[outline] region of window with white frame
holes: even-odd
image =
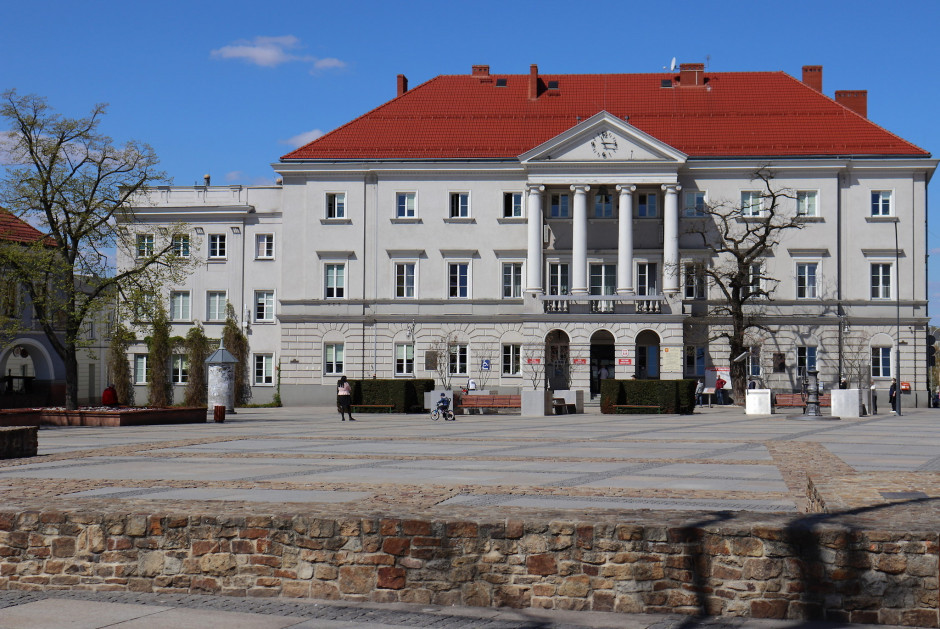
[[[698,345],[687,345],[685,349],[685,375],[688,377],[704,377],[705,373],[705,365],[706,347]]]
[[[616,292],[616,264],[591,264],[589,270],[589,293],[592,295],[614,295]],[[615,301],[599,301],[594,304],[595,311],[602,312],[614,312]]]
[[[326,219],[345,219],[345,211],[346,193],[326,193]]]
[[[875,217],[884,216],[893,216],[892,200],[893,196],[891,191],[880,190],[871,192],[871,216]]]
[[[172,291],[170,294],[170,317],[172,321],[191,321],[191,297],[189,291]]]
[[[549,284],[548,291],[549,295],[565,295],[569,294],[569,265],[566,263],[549,263]]]
[[[758,191],[741,191],[741,212],[744,217],[757,217],[761,216],[764,204],[762,194]]]
[[[208,257],[211,259],[223,259],[227,257],[226,244],[226,234],[208,234],[209,242]]]
[[[450,194],[450,218],[468,218],[470,215],[470,195],[466,192],[455,192]]]
[[[452,344],[449,348],[449,373],[452,375],[466,375],[468,372],[468,344]]]
[[[550,218],[566,218],[570,217],[570,194],[552,194],[550,197]]]
[[[594,207],[594,218],[609,218],[613,217],[613,194],[599,192],[594,195],[595,204]]]
[[[521,218],[523,215],[523,194],[519,192],[510,192],[508,193],[504,193],[503,202],[503,218]]]
[[[189,382],[189,361],[188,356],[181,354],[173,354],[171,360],[172,367],[171,370],[171,379],[173,384],[185,384]]]
[[[705,215],[706,207],[706,192],[692,190],[685,192],[685,202],[684,215],[687,217],[701,217]]]
[[[502,344],[502,374],[509,376],[516,376],[521,374],[521,344]]]
[[[275,320],[274,291],[268,290],[254,291],[255,318],[255,322],[272,322]]]
[[[655,193],[639,193],[637,196],[637,216],[641,218],[654,218],[658,216],[658,195]]]
[[[149,382],[150,372],[147,354],[134,354],[134,380],[135,384],[146,384]]]
[[[871,347],[871,377],[886,378],[891,376],[891,347]]]
[[[324,373],[329,374],[339,374],[343,373],[344,367],[344,343],[327,343],[324,347]]]
[[[274,259],[274,234],[256,234],[256,244],[255,255],[256,259]]]
[[[659,294],[658,287],[658,267],[657,263],[641,262],[636,265],[637,272],[636,293],[640,296],[650,296]]]
[[[796,265],[796,299],[815,299],[818,297],[817,288],[818,263],[814,262],[798,262]]]
[[[891,299],[891,287],[892,263],[870,263],[870,289],[871,299]]]
[[[153,234],[138,234],[136,237],[136,252],[137,258],[144,258],[152,256],[154,253],[154,238]]]
[[[416,207],[416,193],[412,192],[399,192],[396,196],[396,218],[410,218],[415,217]]]
[[[395,264],[395,298],[414,298],[416,295],[416,264],[413,262],[401,262]]]
[[[686,299],[705,299],[705,279],[704,266],[700,263],[694,262],[684,263],[684,274],[683,278],[684,286],[684,294]]]
[[[797,207],[797,216],[808,217],[814,217],[818,216],[817,197],[817,191],[797,191],[796,195]]]
[[[753,346],[748,349],[747,361],[745,366],[746,370],[746,373],[749,377],[760,378],[762,373],[761,369],[760,350],[760,346]]]
[[[226,319],[227,291],[207,291],[207,300],[206,321],[221,321]]]
[[[448,265],[449,287],[449,297],[454,298],[469,298],[469,263],[465,262],[455,262]]]
[[[177,257],[186,258],[190,257],[190,236],[187,234],[175,234],[172,238],[172,248],[173,252]]]
[[[414,343],[400,343],[395,345],[395,375],[414,375]]]
[[[327,299],[340,299],[345,297],[345,263],[331,263],[324,265],[324,274],[325,278],[324,285],[325,291],[323,296]]]
[[[504,262],[502,265],[502,284],[503,288],[502,293],[503,298],[518,298],[522,296],[522,262]]]
[[[816,370],[817,366],[817,347],[813,346],[799,346],[797,349],[797,376],[804,376],[808,370]]]
[[[755,263],[747,266],[746,275],[744,283],[741,287],[741,294],[742,298],[746,298],[750,296],[761,296],[763,289],[762,278],[763,280],[762,264]]]
[[[273,385],[275,380],[274,357],[272,353],[260,353],[254,355],[254,385]]]

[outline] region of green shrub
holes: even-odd
[[[611,414],[616,412],[629,413],[648,413],[650,409],[614,409],[616,405],[658,406],[664,414],[691,414],[694,408],[694,392],[696,380],[617,380],[609,379],[601,382],[601,408],[603,413]]]
[[[401,380],[395,379],[363,379],[361,380],[349,380],[352,390],[352,405],[362,404],[366,405],[381,404],[393,405],[393,412],[420,412],[423,408],[423,394],[434,389],[434,379]]]

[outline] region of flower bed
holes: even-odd
[[[39,426],[41,422],[41,409],[30,409],[6,409],[0,410],[0,427],[27,426]]]
[[[175,407],[173,408],[120,408],[116,409],[102,408],[85,408],[72,411],[61,409],[41,409],[41,425],[68,426],[125,426],[194,423],[206,423],[208,410],[204,407]]]

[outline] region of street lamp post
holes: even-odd
[[[900,337],[901,333],[900,320],[900,271],[898,231],[898,217],[895,216],[894,224],[895,252],[896,261],[895,268],[896,314],[895,364],[896,381],[895,390],[895,411],[897,416],[901,416],[901,398],[900,347]]]

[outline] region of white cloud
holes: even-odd
[[[341,60],[333,57],[326,58],[318,59],[314,62],[314,71],[318,70],[339,69],[345,68],[347,64]]]
[[[325,134],[319,129],[314,129],[299,134],[287,139],[278,141],[282,144],[288,145],[294,148],[298,148],[320,137]]]
[[[286,63],[299,62],[311,65],[311,73],[327,70],[336,70],[345,68],[347,64],[341,60],[333,57],[322,58],[301,54],[300,51],[303,47],[299,39],[291,34],[273,37],[259,36],[251,40],[240,40],[209,52],[212,58],[224,60],[240,60],[253,65],[272,68]]]
[[[935,255],[940,254],[940,248],[932,248],[928,250],[930,255]]]
[[[227,172],[224,176],[225,180],[228,182],[236,181],[244,177],[244,173],[241,171],[235,170],[237,171],[233,171]]]

